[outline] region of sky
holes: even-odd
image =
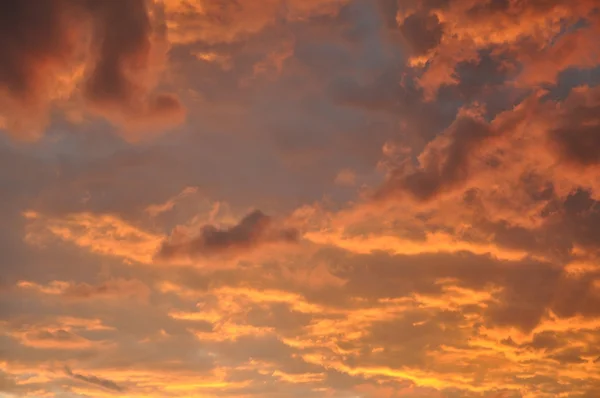
[[[600,2],[589,0],[5,0],[0,7],[0,398],[33,397],[62,398],[110,397],[213,398],[600,398]]]

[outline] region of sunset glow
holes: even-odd
[[[600,0],[8,0],[0,2],[0,269],[0,398],[295,398],[600,398]]]

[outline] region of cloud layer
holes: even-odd
[[[216,1],[212,0],[12,1],[0,5],[0,240],[0,397],[122,397],[534,398],[600,396],[600,6],[595,1],[473,0],[312,0]]]

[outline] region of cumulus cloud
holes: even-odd
[[[494,135],[494,130],[480,116],[464,114],[466,115],[459,115],[454,123],[440,136],[428,144],[424,151],[419,157],[419,166],[412,168],[408,163],[392,171],[388,180],[376,195],[376,197],[384,197],[398,191],[404,190],[420,200],[429,200],[445,190],[463,184],[469,177],[470,167],[469,162],[473,152],[488,139]]]
[[[598,163],[596,155],[598,123],[596,112],[598,105],[598,88],[584,86],[573,89],[564,101],[554,101],[539,93],[532,95],[512,109],[495,114],[493,120],[486,121],[481,110],[463,109],[448,128],[428,143],[416,157],[416,162],[409,156],[393,161],[386,181],[375,194],[376,199],[407,194],[417,200],[426,202],[446,193],[466,192],[471,188],[485,191],[484,176],[494,175],[498,178],[512,176],[525,183],[528,176],[537,175],[547,179],[546,186],[553,180],[568,178],[576,179],[568,189],[565,185],[560,195],[565,196],[580,186],[587,186],[586,178],[589,174],[576,175],[577,170],[592,173]],[[525,184],[516,189],[528,189]]]
[[[418,56],[424,54],[438,46],[443,35],[443,26],[435,14],[430,15],[422,13],[414,13],[405,18],[400,26],[400,30],[407,41],[410,48],[413,54]]]
[[[96,59],[84,88],[84,95],[96,110],[124,125],[130,124],[135,128],[159,128],[180,123],[184,115],[183,106],[175,95],[163,93],[155,94],[148,91],[155,84],[156,74],[161,70],[156,70],[164,60],[167,43],[165,16],[160,4],[155,4],[140,0],[132,0],[122,3],[101,3],[90,6],[93,20],[93,46]]]
[[[581,1],[574,8],[569,1],[552,1],[541,3],[533,1],[415,1],[407,3],[399,14],[400,25],[406,30],[409,48],[413,48],[413,63],[425,71],[418,81],[429,96],[434,95],[443,86],[460,84],[454,73],[459,62],[479,60],[478,51],[486,49],[492,50],[496,56],[509,53],[522,66],[522,75],[518,78],[519,84],[536,85],[554,81],[559,72],[570,66],[588,67],[598,61],[597,47],[590,41],[597,34],[598,24],[594,13],[595,7],[594,1]],[[573,32],[564,32],[564,26],[572,27],[580,23],[583,19],[587,22],[586,26]],[[414,48],[429,50],[436,49],[425,56],[423,50],[414,52]],[[415,48],[417,42],[410,32],[418,32],[419,45]]]
[[[60,100],[65,101],[80,94],[93,112],[97,112],[123,127],[136,129],[143,125],[148,129],[154,126],[167,127],[181,122],[184,114],[183,106],[173,94],[153,93],[166,53],[165,21],[159,5],[141,0],[129,0],[117,3],[98,3],[42,0],[34,3],[10,1],[2,3],[2,43],[0,51],[4,60],[0,74],[0,100],[5,110],[2,115],[3,125],[17,138],[32,140],[42,135],[49,120],[50,107]]]
[[[207,256],[224,253],[251,250],[263,244],[276,243],[293,243],[298,241],[299,233],[296,229],[281,227],[274,224],[271,218],[260,211],[256,210],[242,218],[239,223],[229,228],[221,229],[213,225],[205,225],[197,236],[189,237],[180,237],[176,236],[169,241],[164,242],[157,254],[158,258],[169,259],[169,258]]]

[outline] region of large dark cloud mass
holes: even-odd
[[[75,85],[83,85],[82,96],[92,109],[116,123],[127,127],[161,125],[180,122],[184,111],[178,99],[173,94],[156,94],[152,92],[159,70],[155,70],[164,60],[159,47],[167,45],[164,24],[159,5],[146,0],[128,0],[116,2],[53,0],[27,1],[9,0],[1,3],[0,54],[3,60],[0,69],[0,100],[5,109],[6,127],[18,137],[31,139],[43,134],[50,106],[63,96],[72,94],[60,90],[76,90]],[[76,71],[79,66],[85,68],[84,81],[80,84]],[[66,87],[59,87],[58,79],[64,79]]]

